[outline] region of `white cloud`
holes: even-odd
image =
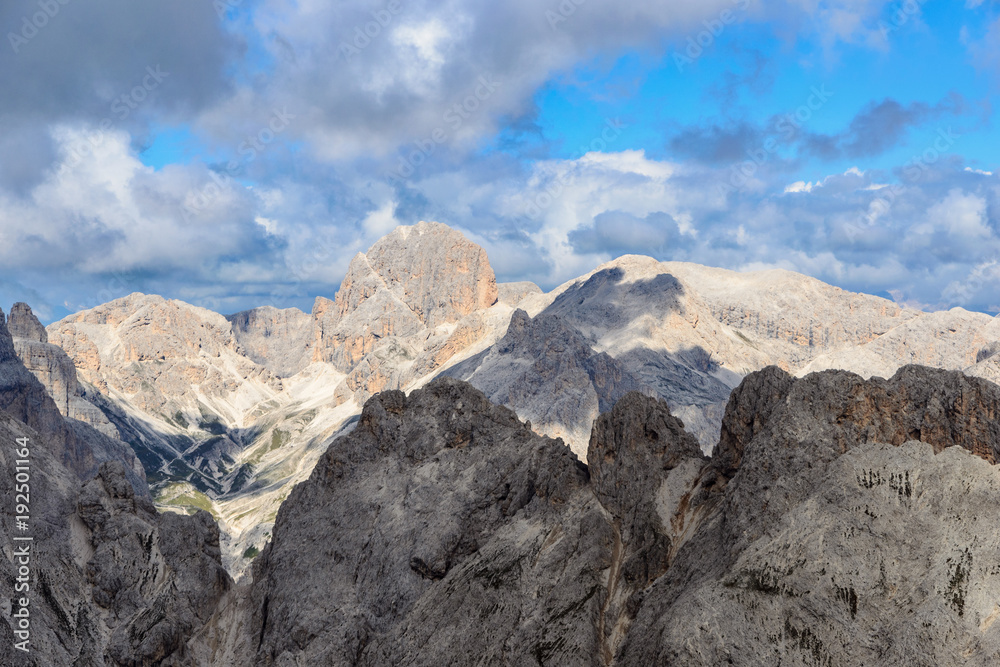
[[[812,192],[814,187],[821,187],[821,183],[818,183],[799,181],[785,187],[784,192],[786,193],[793,193]]]
[[[387,201],[382,207],[374,211],[367,216],[361,224],[369,236],[380,237],[387,234],[402,223],[396,219],[395,214],[396,204],[392,201]]]
[[[142,164],[130,148],[130,137],[124,132],[99,133],[84,128],[61,126],[52,131],[61,156],[59,165],[25,198],[0,197],[0,233],[10,240],[0,248],[0,255],[5,266],[73,268],[85,274],[97,274],[141,268],[145,270],[170,269],[205,270],[205,261],[225,255],[247,253],[261,236],[251,231],[259,225],[253,221],[248,192],[237,186],[219,190],[218,196],[193,216],[184,216],[185,199],[192,190],[212,182],[204,168],[171,167],[158,172]],[[87,155],[80,155],[80,146],[88,146]]]
[[[225,102],[201,117],[203,127],[229,142],[237,141],[255,110],[281,103],[300,115],[289,131],[306,142],[304,147],[322,160],[334,162],[390,154],[413,141],[424,140],[440,128],[447,132],[447,145],[467,149],[498,128],[498,120],[530,113],[537,90],[554,77],[600,55],[615,55],[631,50],[660,53],[668,43],[682,44],[727,9],[748,20],[789,22],[795,30],[821,36],[828,43],[859,40],[859,34],[877,31],[875,17],[887,0],[792,1],[767,4],[753,0],[674,0],[666,3],[641,0],[592,0],[582,3],[554,0],[512,0],[498,4],[458,0],[401,2],[397,13],[388,14],[389,3],[353,0],[331,3],[314,0],[264,0],[255,12],[251,41],[262,43],[275,60],[273,71],[256,76],[253,86],[245,86]],[[451,108],[475,94],[482,76],[503,82],[469,113],[462,113],[460,128],[444,117]]]
[[[992,236],[992,231],[987,224],[987,205],[986,200],[978,196],[966,193],[958,189],[952,189],[944,199],[929,209],[927,215],[928,222],[934,229],[944,229],[955,237],[971,240],[988,238]]]

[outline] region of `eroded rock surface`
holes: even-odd
[[[250,359],[266,367],[278,377],[290,377],[302,370],[310,363],[315,335],[314,320],[310,315],[294,308],[282,309],[266,306],[228,316],[237,341]]]
[[[50,394],[50,390],[35,375],[48,379],[52,386],[61,387],[63,382],[77,390],[71,363],[66,370],[65,356],[60,349],[43,342],[24,339],[13,339],[6,325],[6,316],[0,310],[0,409],[45,437],[60,443],[59,454],[60,462],[81,479],[87,479],[93,476],[103,461],[118,461],[124,464],[133,483],[139,488],[145,489],[145,471],[133,451],[127,444],[75,419],[66,418]],[[26,319],[35,319],[28,308],[19,308],[21,323],[17,330],[23,333]],[[53,366],[65,370],[66,374],[58,381],[44,372]],[[36,373],[30,372],[21,360],[21,355],[34,365]],[[39,362],[39,358],[53,360],[51,364]]]
[[[661,401],[630,393],[608,419],[633,425],[650,417],[648,426],[605,446],[621,455],[621,465],[601,469],[595,478],[561,443],[534,434],[508,409],[491,404],[482,393],[462,382],[445,377],[408,396],[390,391],[369,400],[356,431],[332,444],[307,483],[296,490],[280,511],[273,541],[254,565],[253,584],[232,594],[225,621],[206,632],[216,652],[202,655],[227,664],[437,665],[465,661],[474,654],[479,664],[529,664],[600,665],[614,650],[627,624],[629,601],[653,574],[638,566],[635,554],[658,549],[659,567],[669,561],[672,530],[660,512],[671,503],[644,502],[641,517],[633,521],[631,504],[610,490],[637,470],[640,478],[629,481],[655,495],[670,478],[679,498],[703,462],[694,440],[682,432]]]
[[[663,401],[632,391],[595,422],[586,467],[552,441],[540,437],[464,382],[443,378],[409,396],[386,392],[369,400],[356,432],[335,441],[310,479],[282,507],[271,544],[254,565],[253,582],[226,595],[220,613],[190,645],[193,653],[216,664],[435,665],[439,664],[644,665],[750,665],[991,664],[999,658],[1000,578],[994,565],[1000,552],[991,509],[1000,499],[995,413],[1000,387],[956,373],[908,366],[889,380],[870,380],[839,371],[797,379],[773,367],[745,379],[727,409],[719,456],[709,461]]]
[[[62,348],[48,342],[47,331],[26,303],[18,303],[13,306],[9,319],[8,327],[13,339],[15,351],[24,365],[42,384],[55,402],[58,409],[64,416],[83,421],[109,437],[120,438],[120,433],[97,406],[87,400],[86,390],[79,381],[74,363]]]
[[[317,325],[314,360],[328,362],[348,376],[338,394],[340,402],[354,398],[360,405],[378,391],[401,388],[421,375],[409,371],[410,362],[427,372],[434,370],[433,358],[441,359],[441,350],[460,351],[489,333],[482,327],[480,314],[498,302],[499,293],[494,273],[484,250],[444,224],[423,222],[411,227],[400,227],[353,259],[334,301],[318,298],[312,313]]]
[[[0,577],[13,592],[26,544],[30,545],[30,576],[20,578],[30,588],[11,595],[30,599],[30,652],[17,651],[9,612],[0,623],[0,665],[43,667],[151,665],[194,665],[185,648],[193,632],[205,624],[231,582],[219,559],[219,530],[207,513],[195,517],[158,515],[151,504],[142,471],[128,447],[77,421],[63,417],[41,383],[20,362],[3,316],[0,312],[0,494],[11,501],[0,504]],[[27,527],[20,530],[15,521],[15,480],[15,460],[28,461],[29,507]],[[30,543],[13,538],[33,537]]]
[[[563,438],[580,458],[585,458],[591,425],[601,411],[607,411],[629,391],[653,392],[608,354],[594,352],[582,335],[558,316],[543,314],[532,319],[522,310],[517,310],[512,317],[506,335],[489,350],[448,370],[446,374],[469,381],[496,403],[509,407],[523,419],[529,420],[537,431],[546,435]]]

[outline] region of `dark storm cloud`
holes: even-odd
[[[804,158],[815,157],[827,161],[877,157],[906,143],[911,131],[935,122],[944,122],[970,116],[980,111],[956,93],[935,104],[915,102],[906,106],[893,99],[870,103],[855,116],[842,131],[832,134],[809,133],[807,124],[788,114],[778,114],[759,126],[742,119],[732,119],[682,128],[669,139],[668,147],[674,155],[709,165],[738,164],[764,149],[768,159],[762,161],[767,171],[783,171],[795,166]],[[825,86],[812,89],[817,108],[826,100],[814,91],[825,92]]]
[[[911,130],[946,117],[957,117],[969,113],[970,109],[961,96],[954,93],[934,106],[919,101],[906,106],[892,99],[872,103],[856,115],[845,130],[835,135],[808,134],[804,138],[804,149],[826,160],[844,157],[853,159],[875,157],[895,148],[905,142]]]
[[[48,126],[26,119],[8,118],[6,126],[0,134],[0,188],[5,187],[18,195],[25,195],[37,184],[56,157],[56,148],[52,143]]]
[[[669,148],[678,156],[695,160],[707,164],[716,165],[745,159],[748,151],[760,145],[766,131],[747,122],[743,121],[725,125],[694,126],[685,128],[669,140]]]
[[[205,0],[104,0],[95,3],[84,0],[36,0],[0,3],[0,103],[0,187],[22,193],[38,183],[56,155],[56,147],[49,133],[53,125],[62,123],[87,126],[105,131],[124,129],[141,136],[151,122],[179,122],[230,91],[224,67],[239,50],[238,40],[224,30],[212,3]]]
[[[149,68],[169,73],[152,104],[160,108],[189,112],[225,93],[228,87],[223,66],[234,53],[234,38],[225,32],[212,3],[204,0],[104,0],[95,3],[84,0],[39,0],[35,2],[6,2],[0,5],[0,29],[4,38],[0,46],[0,86],[6,93],[0,99],[0,116],[25,116],[54,120],[82,118],[94,120],[119,115],[111,111],[112,102],[145,83],[150,88]]]
[[[660,255],[679,249],[670,247],[672,243],[680,240],[680,232],[676,221],[668,214],[660,212],[650,214],[642,218],[620,211],[607,211],[596,216],[592,226],[571,231],[568,237],[576,252],[583,254],[595,253]]]

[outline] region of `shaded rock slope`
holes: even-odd
[[[464,382],[444,377],[413,393],[385,392],[368,401],[356,430],[332,443],[307,482],[297,487],[279,513],[271,542],[254,563],[252,581],[225,594],[213,618],[188,644],[197,664],[228,665],[751,665],[994,665],[999,658],[1000,540],[992,515],[1000,496],[1000,474],[994,464],[1000,451],[1000,387],[959,373],[909,366],[888,380],[867,380],[847,372],[824,372],[798,380],[773,366],[746,378],[728,403],[718,452],[710,461],[662,400],[631,391],[595,421],[585,466],[556,441],[536,435],[512,413]]]
[[[65,396],[76,390],[72,363],[66,364],[61,350],[44,342],[44,330],[33,332],[24,325],[37,322],[26,305],[20,304],[12,314],[14,331],[40,337],[41,341],[12,337],[6,323],[7,317],[0,310],[0,409],[46,438],[60,443],[59,462],[82,479],[90,479],[103,461],[116,461],[122,463],[132,484],[148,495],[144,469],[130,447],[119,439],[111,437],[78,420],[66,417],[51,396],[54,387],[66,387]],[[30,361],[35,360],[34,370],[48,381],[48,389],[22,362],[18,350]],[[60,370],[47,375],[46,370],[54,367]],[[52,363],[37,361],[40,356]]]
[[[128,447],[81,423],[64,417],[39,381],[21,363],[15,353],[15,343],[0,312],[0,494],[5,500],[0,506],[0,577],[7,592],[0,630],[0,664],[7,666],[120,666],[191,664],[186,646],[193,632],[204,625],[232,581],[221,565],[218,528],[206,512],[193,517],[156,514],[139,467]],[[19,530],[15,523],[15,480],[15,460],[25,460],[23,446],[28,448],[29,517],[27,530]],[[10,616],[16,599],[30,599],[29,652],[13,649],[16,638]],[[25,545],[30,544],[30,573],[25,577],[19,570]],[[22,327],[24,312],[21,322],[14,318],[14,329],[22,336],[41,336]],[[15,584],[26,584],[30,590],[15,592]],[[13,538],[33,537],[30,543]]]
[[[536,431],[550,436],[563,438],[581,459],[586,457],[586,444],[593,421],[601,411],[607,411],[628,391],[642,391],[651,395],[657,394],[607,353],[595,353],[583,336],[560,317],[543,313],[533,319],[519,308],[512,316],[506,335],[491,348],[447,370],[444,374],[466,380],[485,393],[491,401],[511,408],[523,419],[529,420]]]

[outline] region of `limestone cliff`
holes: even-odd
[[[15,351],[23,364],[42,383],[63,415],[86,423],[112,438],[120,438],[120,433],[99,408],[86,399],[86,388],[79,383],[74,363],[62,348],[48,342],[47,331],[26,303],[18,303],[13,306],[9,319],[8,327],[13,339]]]
[[[301,371],[310,363],[315,335],[313,318],[308,314],[294,308],[282,310],[268,306],[231,315],[226,318],[231,322],[234,335],[245,354],[253,361],[264,366],[278,377],[291,377]]]
[[[428,373],[438,366],[444,349],[452,354],[474,344],[488,333],[482,326],[480,313],[497,303],[499,294],[494,273],[484,250],[444,224],[422,222],[412,227],[400,227],[354,258],[333,302],[319,298],[312,312],[317,324],[314,360],[328,362],[348,376],[338,394],[339,400],[355,399],[359,405],[379,391],[403,387],[419,377],[407,372],[412,364]],[[509,315],[509,307],[501,310]]]

